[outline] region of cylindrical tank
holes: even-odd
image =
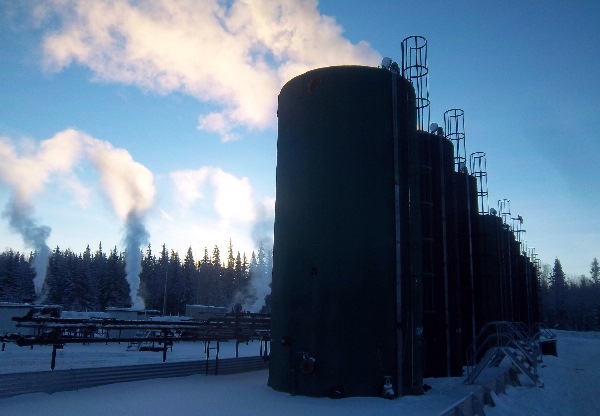
[[[456,194],[457,214],[457,243],[460,293],[460,303],[459,308],[461,313],[459,333],[461,337],[460,353],[458,359],[462,367],[465,363],[467,349],[475,338],[478,331],[477,324],[477,317],[475,313],[475,294],[474,290],[475,272],[474,252],[477,242],[477,217],[478,213],[477,182],[476,178],[464,171],[454,173],[454,182]]]
[[[423,199],[422,219],[423,231],[423,288],[424,364],[424,376],[429,377],[462,375],[461,343],[460,332],[461,328],[460,313],[461,306],[460,295],[458,247],[457,198],[454,167],[454,148],[452,142],[441,135],[422,132],[417,133],[421,157],[421,184]]]
[[[501,218],[493,215],[478,215],[478,233],[477,238],[478,242],[475,253],[475,263],[476,267],[475,278],[475,294],[476,304],[475,313],[478,319],[478,324],[482,326],[491,321],[506,320],[505,310],[507,301],[507,293],[505,289],[505,275],[503,267],[503,252],[502,247],[503,225]]]
[[[279,96],[275,226],[272,291],[272,344],[268,385],[277,390],[308,396],[381,396],[386,380],[392,383],[396,394],[410,393],[421,389],[420,359],[414,359],[415,337],[423,333],[419,321],[405,310],[411,291],[411,255],[418,256],[420,267],[420,253],[414,253],[415,235],[411,235],[409,195],[414,182],[408,176],[418,157],[409,157],[415,151],[416,115],[414,89],[405,79],[384,69],[367,67],[345,66],[316,69],[294,78],[283,87]]]

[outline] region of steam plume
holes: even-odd
[[[86,141],[88,156],[100,174],[102,186],[116,214],[124,221],[125,231],[124,241],[126,246],[126,272],[134,308],[141,309],[145,307],[143,299],[138,295],[139,283],[139,275],[141,268],[141,248],[148,243],[149,234],[144,225],[145,214],[154,205],[155,190],[152,173],[145,167],[132,159],[131,155],[125,149],[117,149],[107,142],[88,137]]]
[[[2,213],[2,218],[8,219],[10,228],[22,236],[25,246],[33,249],[35,253],[33,258],[34,262],[34,268],[36,275],[34,279],[34,287],[39,301],[43,301],[46,296],[42,292],[48,262],[50,254],[50,249],[46,243],[47,239],[51,232],[51,228],[47,226],[37,224],[33,218],[33,209],[29,206],[17,203],[13,198],[7,205]]]
[[[126,246],[126,267],[127,279],[130,287],[130,291],[134,309],[145,309],[144,300],[138,295],[139,283],[139,276],[141,268],[142,253],[140,249],[142,246],[146,245],[149,240],[149,234],[141,218],[136,213],[132,212],[128,215],[125,227],[127,231],[124,239]]]
[[[34,219],[33,196],[41,192],[52,177],[64,175],[69,172],[80,157],[82,147],[80,140],[79,133],[73,130],[67,130],[57,134],[50,139],[43,141],[37,147],[25,141],[20,152],[8,139],[0,138],[0,183],[7,185],[10,190],[11,195],[10,199],[2,213],[2,218],[7,219],[11,229],[20,234],[26,247],[34,250],[34,267],[36,274],[34,281],[34,286],[38,301],[43,301],[45,296],[42,292],[50,250],[46,242],[51,232],[51,228],[47,226],[38,224]]]
[[[243,293],[236,294],[236,302],[242,303],[242,309],[252,312],[260,312],[265,303],[265,298],[271,291],[270,287],[272,274],[270,258],[273,242],[274,206],[274,199],[269,199],[261,204],[257,204],[256,209],[256,216],[251,233],[254,244],[257,249],[262,248],[267,259],[266,263],[263,268],[259,267],[251,277],[248,286]]]
[[[143,308],[143,302],[137,295],[141,257],[140,249],[148,240],[148,233],[144,225],[145,214],[153,205],[155,192],[152,173],[142,165],[134,161],[126,150],[113,147],[109,142],[99,140],[73,129],[68,129],[58,133],[50,139],[42,141],[38,146],[33,143],[25,141],[19,150],[7,139],[0,139],[0,183],[7,185],[11,193],[11,198],[2,213],[2,218],[7,219],[11,229],[20,234],[26,246],[35,250],[34,265],[36,276],[34,284],[38,300],[43,301],[42,291],[50,249],[46,243],[51,231],[50,227],[38,224],[33,218],[33,196],[43,191],[50,180],[57,180],[76,192],[86,192],[85,188],[73,174],[73,168],[85,155],[99,171],[102,187],[115,212],[125,225],[125,235],[127,272],[134,306]]]

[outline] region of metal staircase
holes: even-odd
[[[542,387],[543,385],[537,373],[537,364],[542,361],[542,356],[538,341],[539,337],[539,331],[531,332],[523,323],[503,321],[493,321],[483,327],[467,351],[467,376],[464,384],[472,384],[486,367],[498,367],[503,360],[507,357],[512,361],[513,365],[535,385]]]

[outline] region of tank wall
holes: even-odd
[[[441,136],[420,131],[417,136],[420,148],[421,165],[422,211],[423,249],[423,301],[424,355],[424,377],[456,375],[462,374],[461,357],[461,316],[459,248],[458,249],[459,234],[456,173],[454,171],[454,148],[452,142]]]
[[[393,113],[391,73],[382,69],[362,67],[333,67],[314,70],[293,79],[284,86],[279,97],[279,116],[275,229],[272,294],[272,343],[269,385],[275,389],[308,396],[347,395],[380,396],[385,375],[392,377],[396,390],[402,373],[396,321],[397,310],[394,169]],[[398,121],[401,204],[408,205],[408,151],[410,140],[414,141],[416,116],[414,92],[409,84],[398,76],[396,93],[398,100],[396,116]],[[401,228],[406,235],[408,228],[408,210],[402,213]],[[410,246],[410,236],[402,235],[403,257]]]
[[[487,322],[505,319],[503,311],[506,300],[506,295],[504,288],[502,265],[501,235],[502,231],[502,222],[499,217],[488,215],[479,215],[478,220],[478,243],[476,247],[475,299],[476,305],[476,320],[478,332]]]

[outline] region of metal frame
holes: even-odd
[[[401,41],[402,55],[402,76],[410,82],[415,90],[417,111],[417,130],[428,131],[430,118],[430,105],[428,81],[427,42],[426,38],[422,36],[410,36]]]

